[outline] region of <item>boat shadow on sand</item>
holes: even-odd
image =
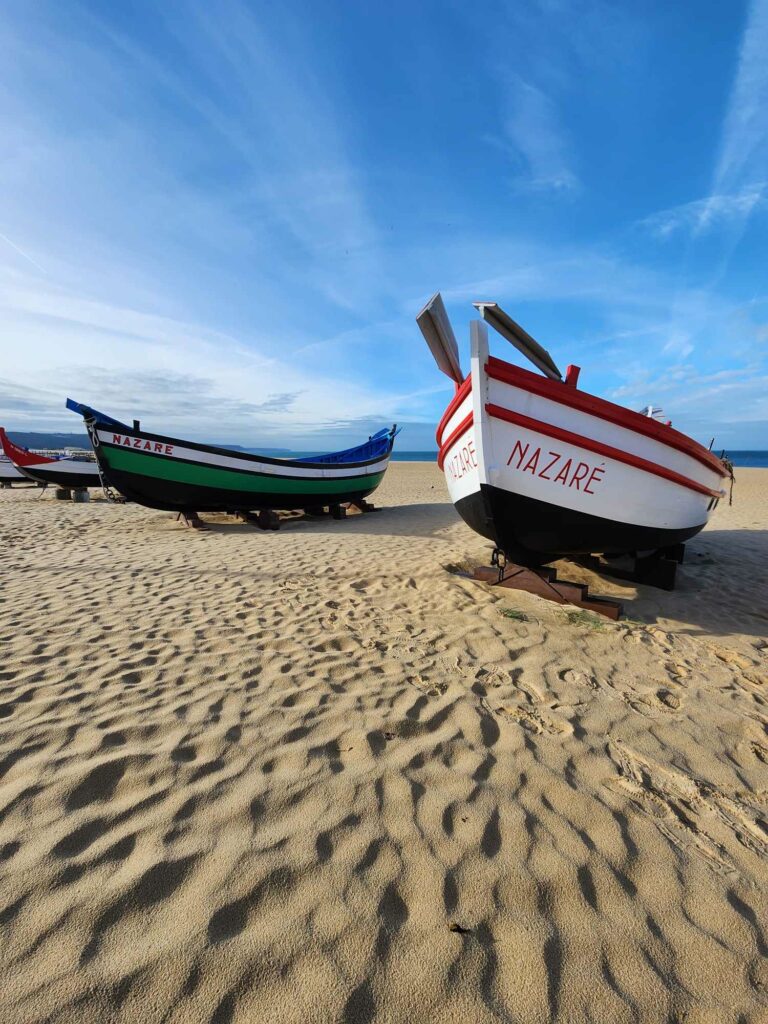
[[[611,590],[621,589],[625,616],[649,623],[661,619],[673,621],[674,630],[695,635],[699,633],[723,636],[734,633],[762,639],[768,634],[768,578],[762,568],[768,563],[768,530],[713,530],[704,531],[687,543],[684,563],[678,569],[675,589],[670,592],[639,584],[623,584],[596,573],[591,573],[590,590],[597,594],[604,582],[610,581]]]
[[[665,619],[672,622],[676,631],[694,634],[703,633],[723,636],[732,633],[763,638],[768,632],[768,577],[760,570],[768,561],[768,530],[707,530],[688,543],[684,563],[679,567],[675,590],[670,592],[645,585],[617,580],[565,559],[556,563],[560,578],[589,583],[590,593],[614,597],[623,602],[625,617],[650,623]],[[450,502],[439,502],[385,507],[372,513],[349,516],[343,521],[299,515],[284,520],[280,530],[298,535],[342,536],[347,532],[355,535],[430,538],[460,524],[461,520]],[[257,535],[261,532],[254,526],[217,514],[204,517],[210,533]]]
[[[337,535],[341,532],[353,532],[357,535],[382,536],[405,536],[429,538],[450,527],[462,522],[451,502],[427,502],[400,506],[382,506],[372,512],[361,514],[349,514],[344,520],[338,521],[329,516],[311,516],[300,513],[289,515],[281,520],[280,532],[294,532],[300,535],[311,533],[317,535]],[[238,532],[246,534],[261,532],[258,527],[219,513],[203,513],[203,518],[207,532],[231,535]]]

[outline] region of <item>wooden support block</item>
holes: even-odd
[[[612,557],[595,555],[579,556],[573,560],[601,574],[670,591],[675,587],[677,565],[684,561],[685,544],[677,544],[640,556],[625,555]]]
[[[360,513],[366,513],[380,511],[371,503],[364,499],[360,499],[346,503],[345,507],[350,510],[356,510]]]
[[[267,509],[260,510],[256,518],[256,525],[265,530],[280,530],[280,519],[278,513],[273,510]]]
[[[483,565],[474,570],[474,579],[496,586],[528,592],[559,604],[571,604],[615,620],[622,614],[622,604],[610,599],[590,596],[587,585],[557,579],[557,571],[550,567],[534,569],[508,563],[503,571],[503,576],[499,580],[499,569]]]
[[[678,561],[656,555],[645,558],[636,558],[634,572],[638,582],[661,589],[669,591],[674,590]]]
[[[179,512],[176,517],[176,521],[182,521],[185,526],[193,529],[202,530],[207,530],[208,528],[196,512]]]

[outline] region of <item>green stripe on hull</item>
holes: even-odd
[[[383,479],[384,472],[357,476],[337,477],[313,477],[291,478],[274,475],[254,475],[200,463],[188,463],[135,450],[101,445],[101,456],[109,466],[122,472],[214,489],[252,492],[256,494],[342,494],[375,489]]]

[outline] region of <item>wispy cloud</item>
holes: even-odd
[[[749,186],[739,193],[731,194],[712,195],[655,213],[639,222],[639,226],[646,229],[658,238],[667,239],[678,233],[688,233],[695,235],[748,218],[757,209],[768,210],[768,185],[764,182],[757,185]]]
[[[539,87],[517,75],[505,74],[502,79],[505,91],[502,113],[502,143],[512,158],[516,172],[514,179],[515,186],[536,191],[573,192],[578,186],[578,178],[573,170],[567,137],[554,100]]]
[[[764,172],[768,164],[768,39],[768,0],[752,0],[740,48],[737,72],[731,93],[723,128],[719,155],[713,179],[713,197],[738,191],[745,180],[753,178],[756,167]]]

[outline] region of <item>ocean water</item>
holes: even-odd
[[[754,468],[768,468],[768,451],[726,451],[726,455],[731,461],[735,467]]]
[[[768,468],[768,451],[732,451],[725,454],[732,461],[735,467],[754,468]],[[436,462],[437,456],[437,451],[401,451],[396,448],[392,456],[392,462]],[[281,452],[280,457],[297,459],[322,454],[318,451],[310,452]]]
[[[396,448],[391,457],[392,462],[437,462],[437,451],[400,451]],[[292,459],[299,459],[316,456],[324,453],[320,451],[291,451],[280,449],[279,453],[275,450],[274,455],[279,458]],[[274,454],[269,449],[243,449],[254,454]]]

